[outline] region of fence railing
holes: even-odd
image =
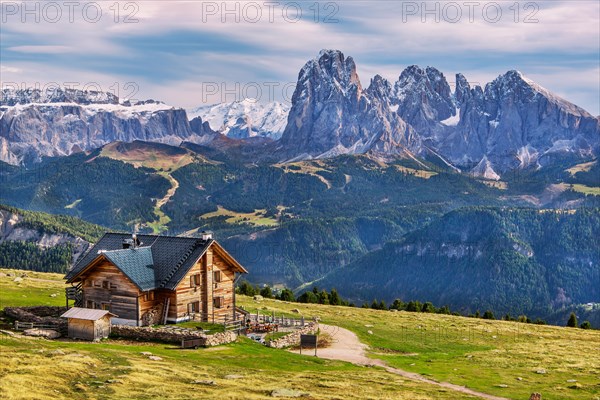
[[[304,317],[296,318],[289,317],[284,315],[278,315],[274,313],[268,314],[261,314],[257,312],[245,316],[246,320],[249,319],[251,323],[258,324],[275,324],[281,327],[303,327],[306,323]]]
[[[190,320],[202,322],[207,322],[224,326],[224,331],[234,331],[241,333],[251,326],[262,325],[276,326],[278,328],[299,328],[304,327],[307,323],[303,317],[297,318],[290,317],[282,314],[278,316],[276,313],[262,314],[258,311],[254,313],[250,313],[240,309],[235,313],[235,318],[231,315],[220,316],[212,314],[208,314],[199,312],[193,313],[188,313],[187,316]]]
[[[67,334],[67,327],[63,325],[42,323],[16,321],[15,322],[15,330],[23,331],[29,329],[48,329],[57,331],[63,334]]]

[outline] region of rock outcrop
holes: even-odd
[[[34,229],[23,223],[23,216],[5,209],[0,209],[0,242],[7,241],[28,241],[36,243],[40,248],[49,248],[68,243],[72,245],[73,253],[73,262],[90,247],[90,243],[80,237],[76,237],[65,233],[58,233],[54,232],[50,233],[39,229]]]
[[[205,332],[199,330],[179,328],[175,325],[171,326],[149,327],[139,327],[120,325],[113,325],[111,329],[111,336],[143,341],[155,341],[180,344],[183,339],[197,338],[201,340],[201,346],[207,347],[220,345],[232,342],[237,339],[237,334],[232,331],[219,332],[208,336]]]
[[[364,90],[357,74],[354,60],[335,50],[322,50],[318,57],[306,63],[300,72],[294,94],[286,128],[279,142],[281,153],[288,159],[326,158],[342,154],[361,154],[371,150],[389,153],[401,153],[408,149],[418,148],[419,142],[418,138],[407,124],[393,112],[388,95],[390,84],[379,76],[374,78],[369,88]]]
[[[300,72],[286,128],[279,143],[279,150],[287,160],[333,157],[340,154],[360,154],[369,152],[387,155],[410,153],[425,156],[432,153],[464,171],[490,179],[499,179],[503,173],[511,170],[549,165],[558,159],[582,160],[597,156],[600,151],[600,120],[579,107],[551,93],[517,71],[509,71],[484,87],[471,86],[462,74],[456,75],[456,88],[453,94],[444,75],[437,68],[413,66],[407,67],[393,85],[380,76],[375,76],[366,90],[362,88],[353,59],[333,50],[322,50],[318,57],[308,62]]]
[[[319,328],[317,322],[311,322],[305,326],[300,329],[293,331],[293,332],[278,339],[268,342],[268,347],[279,348],[284,348],[300,344],[300,336],[304,334],[311,334],[317,332]]]
[[[141,101],[134,104],[127,101],[120,102],[118,98],[110,93],[94,92],[58,88],[42,91],[37,89],[19,90],[3,89],[0,101],[0,160],[14,164],[21,163],[25,164],[40,161],[42,157],[63,156],[78,152],[97,148],[114,141],[131,142],[135,140],[152,141],[175,145],[179,145],[182,141],[202,142],[207,140],[201,136],[207,132],[192,129],[185,110],[173,107],[154,100]],[[200,123],[205,131],[207,127]]]

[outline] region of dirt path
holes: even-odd
[[[439,382],[425,377],[419,374],[406,371],[388,366],[384,361],[367,357],[366,352],[368,346],[360,342],[356,334],[346,329],[336,326],[319,324],[321,331],[328,333],[333,339],[330,347],[322,349],[318,349],[317,353],[318,357],[328,359],[345,361],[360,365],[365,365],[382,367],[389,372],[399,375],[405,378],[434,385],[465,394],[489,400],[508,400],[508,399],[491,395],[466,388],[466,387],[446,382]]]
[[[179,186],[179,182],[174,178],[172,177],[170,173],[165,173],[160,175],[168,179],[171,185],[171,189],[170,187],[167,192],[163,198],[157,201],[156,206],[157,209],[159,209],[168,202],[175,193]]]

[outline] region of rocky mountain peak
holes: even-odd
[[[382,99],[389,99],[393,89],[391,84],[388,80],[377,74],[371,80],[366,92],[372,96]]]
[[[450,87],[443,73],[433,67],[423,68],[413,65],[406,68],[401,74],[398,80],[394,85],[393,102],[398,105],[398,113],[402,119],[411,125],[420,133],[428,137],[440,132],[439,122],[456,115],[456,108]]]
[[[456,86],[455,87],[455,97],[457,104],[462,104],[467,99],[471,97],[471,88],[469,83],[465,76],[461,73],[457,73],[455,77]]]
[[[43,89],[33,88],[17,89],[5,88],[0,91],[0,106],[8,106],[23,105],[37,103],[45,104],[58,103],[72,103],[84,105],[93,104],[119,104],[119,98],[114,94],[109,92],[91,91],[67,88],[55,87]]]
[[[301,70],[295,92],[292,98],[292,105],[288,118],[288,123],[280,141],[280,148],[287,159],[329,157],[341,154],[351,154],[364,153],[371,150],[395,153],[400,148],[410,148],[416,140],[411,129],[393,110],[389,98],[392,86],[380,76],[374,77],[368,90],[362,88],[353,59],[336,50],[322,50],[316,58],[308,62]]]
[[[357,87],[358,91],[362,90],[359,78],[356,72],[356,66],[352,57],[345,57],[341,51],[337,50],[320,50],[319,55],[305,64],[301,70],[299,76],[299,83],[308,79],[316,80],[333,81],[338,88],[347,87],[354,85]]]

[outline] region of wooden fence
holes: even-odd
[[[61,333],[61,334],[66,335],[67,333],[67,326],[65,325],[42,323],[29,322],[15,321],[15,330],[23,331],[29,329],[47,329],[54,330]]]
[[[306,324],[304,317],[296,318],[288,317],[284,315],[278,315],[274,313],[268,314],[260,314],[260,312],[249,314],[245,316],[246,320],[250,320],[251,323],[260,324],[275,324],[281,327],[297,327],[299,328],[305,326]]]

